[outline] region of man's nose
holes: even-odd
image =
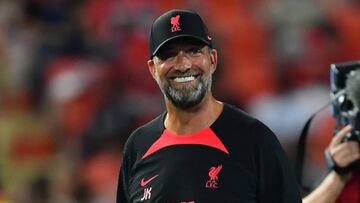
[[[175,68],[179,70],[186,70],[191,68],[191,60],[187,54],[183,51],[181,49],[181,52],[180,50],[176,56],[176,61]]]

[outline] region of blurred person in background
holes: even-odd
[[[356,169],[354,171],[343,174],[336,171],[332,169],[322,182],[309,194],[303,199],[303,203],[358,203],[360,200],[360,170]],[[353,141],[343,142],[346,135],[352,130],[351,126],[346,126],[334,136],[330,144],[327,149],[336,165],[341,168],[344,168],[348,166],[352,163],[360,159],[360,150],[358,141]]]
[[[356,203],[360,202],[360,148],[359,149],[360,140],[360,69],[349,69],[352,68],[359,68],[358,62],[350,62],[345,65],[332,65],[331,72],[331,89],[332,95],[340,90],[344,92],[338,100],[332,100],[333,108],[333,114],[337,121],[337,124],[335,130],[336,134],[333,138],[329,146],[325,151],[325,159],[330,172],[323,182],[311,193],[304,199],[304,203],[334,203],[335,201],[338,203]],[[339,76],[341,71],[346,73],[343,77]],[[338,130],[340,126],[344,126],[347,125],[344,129]],[[342,87],[341,82],[344,83]]]
[[[236,107],[215,99],[211,90],[213,74],[217,67],[218,58],[217,50],[212,47],[212,39],[203,21],[197,13],[186,10],[170,10],[159,17],[154,21],[151,31],[149,43],[150,49],[150,58],[148,65],[151,75],[155,79],[164,95],[166,111],[152,121],[134,131],[125,144],[123,160],[119,177],[117,199],[117,203],[134,202],[221,202],[226,201],[235,202],[280,203],[301,201],[294,175],[288,164],[284,153],[277,139],[271,130],[262,123]]]
[[[13,202],[9,200],[11,199],[8,199],[7,195],[4,194],[2,184],[0,181],[0,203],[13,203]]]

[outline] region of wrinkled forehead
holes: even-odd
[[[158,53],[161,53],[167,51],[173,50],[173,51],[186,49],[189,48],[201,48],[208,45],[205,44],[205,43],[199,40],[192,38],[177,38],[179,39],[175,39],[171,40],[161,47],[156,55],[158,55]]]

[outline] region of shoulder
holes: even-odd
[[[231,120],[228,121],[230,124],[232,121],[234,128],[232,129],[236,128],[238,132],[242,134],[237,136],[242,136],[245,138],[242,140],[247,140],[249,144],[253,147],[255,151],[259,150],[266,153],[278,153],[278,152],[282,153],[282,147],[277,137],[273,131],[269,127],[259,120],[238,108],[234,106],[228,105],[230,109],[230,113],[228,113]]]
[[[219,117],[218,121],[214,127],[214,130],[220,134],[222,134],[230,140],[236,140],[244,142],[244,139],[250,142],[255,142],[259,144],[261,143],[265,143],[269,140],[277,140],[276,136],[269,127],[265,125],[265,124],[249,114],[237,107],[229,104],[224,104],[224,109],[222,115]]]
[[[227,104],[224,108],[224,113],[226,118],[223,119],[223,125],[226,128],[232,130],[226,130],[232,137],[226,137],[232,141],[236,140],[238,144],[241,143],[244,148],[250,147],[252,151],[259,155],[264,156],[268,156],[274,154],[278,154],[275,156],[283,156],[284,153],[281,145],[277,137],[269,127],[262,122],[255,118],[238,108]],[[236,132],[235,134],[229,132]]]
[[[138,153],[145,150],[156,140],[157,140],[162,133],[163,129],[163,121],[164,113],[163,113],[151,121],[142,126],[141,126],[132,132],[126,142],[124,146],[124,155],[128,155],[131,153]]]
[[[229,104],[224,104],[223,116],[221,119],[223,124],[232,125],[245,131],[251,131],[255,129],[260,129],[266,131],[271,131],[266,125],[257,119],[241,109],[233,105]]]

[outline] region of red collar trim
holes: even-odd
[[[159,139],[153,143],[153,144],[143,156],[142,159],[143,159],[156,152],[163,148],[175,145],[203,145],[215,148],[220,150],[229,155],[230,154],[224,145],[221,141],[212,130],[211,128],[206,128],[194,134],[188,135],[176,135],[165,129]]]

